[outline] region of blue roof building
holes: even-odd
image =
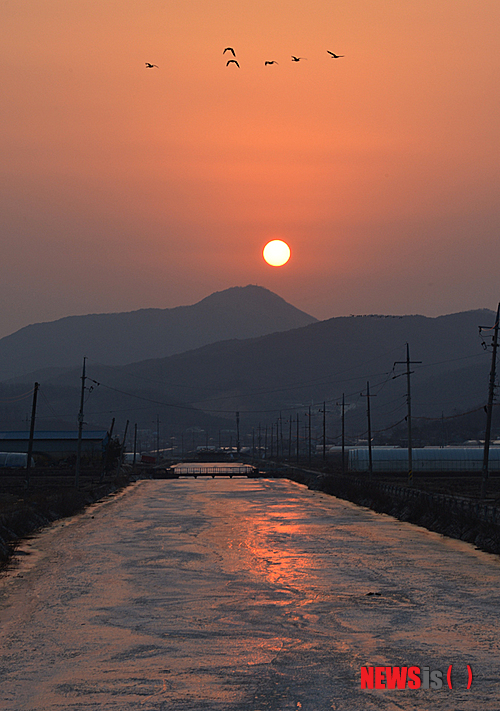
[[[54,460],[62,459],[77,453],[78,431],[35,431],[33,442],[33,454],[43,455]],[[82,435],[82,453],[93,458],[101,457],[105,450],[109,437],[107,430],[83,430]],[[0,436],[0,452],[27,452],[29,439],[29,431],[1,431]]]

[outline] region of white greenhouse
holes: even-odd
[[[27,453],[13,452],[0,452],[0,468],[26,468],[27,464]],[[31,466],[34,466],[34,461],[32,457],[31,462]]]
[[[455,447],[431,448],[413,448],[412,453],[412,466],[413,472],[455,472],[464,471],[468,472],[481,471],[483,463],[483,447]],[[403,448],[379,447],[372,447],[372,472],[408,472],[408,450]],[[348,468],[350,472],[360,473],[369,471],[369,448],[350,448],[348,455]],[[493,472],[500,472],[500,447],[492,447],[489,451],[489,470]]]

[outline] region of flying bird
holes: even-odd
[[[239,63],[234,59],[232,60],[228,60],[226,64],[226,66],[227,66],[232,63],[236,64],[239,68],[240,67]]]
[[[146,68],[152,68],[154,67],[158,68],[158,65],[153,64],[146,62],[145,61]]]
[[[303,59],[307,59],[306,58],[298,57],[292,55],[292,61],[297,62],[298,62]]]
[[[278,64],[279,63],[273,60],[271,61],[265,61],[265,66],[268,65]]]
[[[330,54],[332,58],[341,58],[345,56],[343,55],[337,55],[334,53],[328,50],[327,49],[328,54]]]
[[[231,52],[234,57],[236,56],[235,53],[234,49],[231,47],[227,47],[223,50],[223,54],[227,52],[227,51]]]

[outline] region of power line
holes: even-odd
[[[29,389],[31,390],[25,392],[21,394],[13,395],[14,396],[0,398],[0,404],[11,404],[28,398],[33,395],[34,388]]]

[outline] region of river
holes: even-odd
[[[394,710],[499,711],[499,663],[500,559],[473,547],[282,479],[203,478],[141,481],[76,516],[55,523],[21,545],[13,565],[0,575],[0,710],[5,711],[269,711],[353,711]],[[441,672],[442,688],[360,689],[361,666],[417,668]],[[474,677],[468,690],[468,664]]]

